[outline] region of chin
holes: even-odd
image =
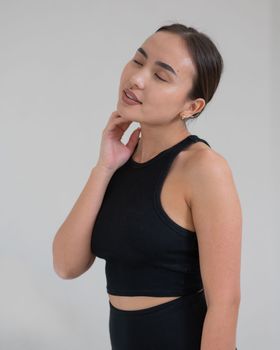
[[[140,120],[142,119],[136,116],[138,115],[133,115],[133,114],[128,112],[128,114],[125,110],[124,112],[120,109],[118,109],[119,114],[125,119],[131,122],[139,123],[143,122]]]

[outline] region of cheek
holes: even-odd
[[[149,103],[150,103],[157,107],[168,110],[172,110],[177,107],[178,107],[179,102],[180,104],[182,99],[182,94],[176,87],[172,86],[173,87],[169,86],[171,87],[159,88],[152,93],[150,93],[148,97]]]
[[[163,121],[169,121],[171,116],[172,117],[178,114],[179,107],[178,109],[179,104],[178,100],[174,94],[168,93],[164,93],[150,94],[146,101],[143,105],[142,110],[143,114],[152,118],[150,119],[156,121],[159,119]]]

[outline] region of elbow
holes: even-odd
[[[58,276],[63,279],[70,279],[74,278],[73,274],[71,273],[70,272],[68,268],[66,268],[61,259],[61,257],[60,257],[55,254],[54,247],[53,248],[53,255],[52,259],[53,269],[57,276]]]
[[[229,304],[233,305],[237,305],[235,306],[239,307],[241,300],[241,294],[239,289],[238,291],[235,291],[237,292],[233,294],[228,297]]]
[[[240,305],[241,299],[239,295],[235,295],[237,296],[233,296],[225,301],[225,305],[227,305],[227,306],[232,308],[238,310]]]
[[[64,264],[62,267],[62,265],[55,262],[55,259],[53,259],[53,268],[56,274],[61,278],[65,280],[75,279],[76,278],[80,276],[88,270],[92,264],[95,259],[95,256],[92,256],[90,261],[87,265],[80,268],[70,269],[68,264],[66,268]]]
[[[53,269],[56,274],[61,278],[65,280],[73,279],[79,276],[79,274],[71,268],[69,264],[65,262],[65,260],[60,256],[61,257],[56,257],[54,253],[53,255]]]
[[[95,259],[95,255],[90,254],[89,261],[81,254],[81,258],[77,260],[71,258],[67,258],[65,252],[60,249],[53,243],[53,268],[55,272],[60,278],[65,279],[73,279],[79,277],[89,269],[93,263]]]
[[[55,268],[54,269],[57,275],[61,278],[65,280],[69,280],[77,278],[82,275],[85,271],[89,269],[89,268],[84,269],[86,270],[78,271],[72,271]]]
[[[69,270],[69,268],[66,268],[65,259],[63,253],[60,248],[59,244],[58,235],[56,234],[52,244],[52,261],[53,269],[57,276],[63,279],[71,279],[73,278]]]
[[[236,294],[224,295],[219,295],[215,297],[214,296],[210,297],[206,295],[206,298],[208,306],[217,307],[215,306],[221,307],[239,308],[241,301],[241,294],[239,293],[234,293]]]
[[[73,279],[74,277],[70,272],[65,270],[66,269],[59,268],[55,263],[54,261],[53,263],[53,270],[55,271],[56,275],[60,277],[60,278],[65,280],[69,279]]]

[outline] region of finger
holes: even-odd
[[[133,121],[128,121],[122,117],[117,118],[119,119],[114,119],[108,123],[108,125],[107,130],[108,130],[112,131],[116,126],[122,130],[123,133],[129,126],[132,122]]]
[[[104,129],[108,130],[109,125],[110,127],[111,130],[111,126],[110,124],[114,123],[113,122],[121,117],[119,113],[117,112],[119,111],[115,111],[113,112],[112,112],[106,124]]]
[[[128,147],[132,153],[133,149],[134,151],[135,145],[136,145],[138,140],[139,140],[139,135],[141,131],[141,130],[140,126],[139,128],[135,129],[130,136],[130,137],[126,145],[126,147]]]
[[[131,123],[132,122],[124,122],[123,120],[117,119],[119,120],[115,120],[108,124],[107,129],[108,131],[112,131],[116,128],[118,128],[123,133],[128,128]]]

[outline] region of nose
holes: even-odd
[[[137,72],[131,76],[129,80],[130,80],[130,87],[135,87],[135,86],[139,88],[139,89],[143,89],[144,87],[144,79],[145,81],[144,73],[142,72]]]

